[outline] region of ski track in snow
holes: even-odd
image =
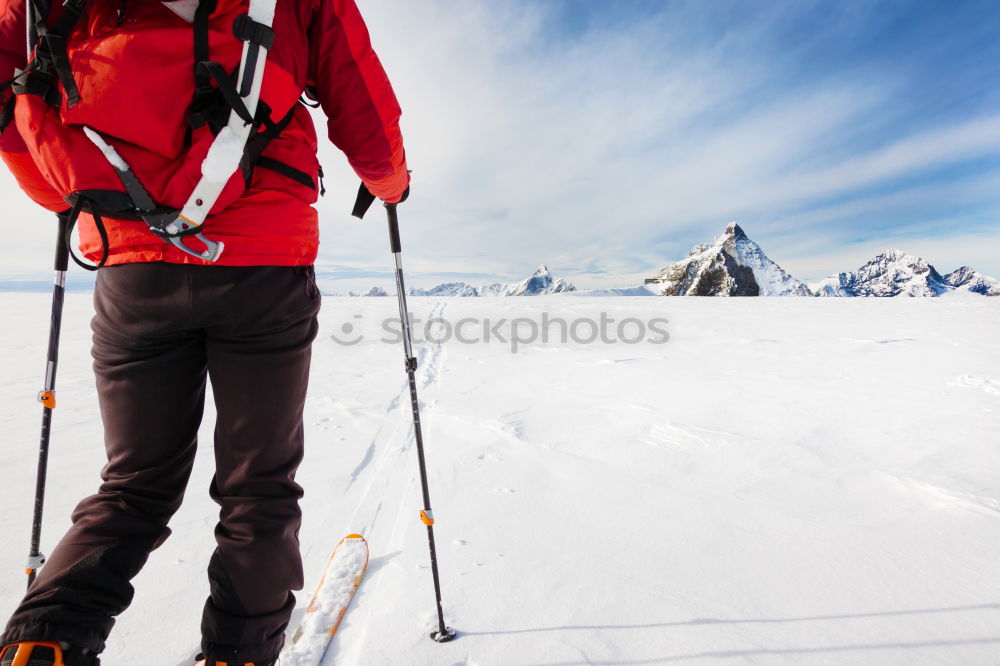
[[[360,526],[359,532],[372,544],[380,544],[383,553],[376,552],[374,558],[399,551],[403,546],[400,527],[407,519],[407,513],[415,521],[422,506],[418,493],[411,492],[414,486],[419,486],[419,472],[414,447],[415,442],[409,382],[402,371],[403,381],[398,393],[388,403],[385,412],[394,416],[394,426],[383,439],[381,428],[369,448],[369,452],[381,448],[382,455],[378,463],[365,474],[369,480],[348,524]],[[366,663],[362,655],[368,638],[368,622],[356,616],[366,614],[369,618],[376,612],[385,611],[379,592],[384,578],[377,569],[368,574],[355,600],[354,619],[347,618],[327,652],[323,665]],[[427,401],[430,390],[439,379],[446,356],[443,344],[425,343],[414,348],[418,362],[417,375],[418,395],[422,429],[426,433],[428,416],[433,405]],[[428,320],[443,317],[448,303],[439,301],[428,316]],[[344,641],[339,640],[353,626],[361,627]],[[395,505],[392,515],[384,515],[383,509]],[[352,475],[353,482],[358,475]]]
[[[646,436],[639,440],[655,448],[670,448],[682,450],[694,447],[704,447],[738,445],[747,443],[746,438],[732,433],[686,425],[675,424],[668,419],[663,422],[652,426]]]
[[[964,492],[917,479],[899,476],[889,475],[904,489],[911,492],[931,506],[943,509],[958,509],[993,518],[1000,514],[1000,499],[993,497]]]

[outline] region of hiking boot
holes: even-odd
[[[99,666],[99,660],[92,653],[55,642],[35,641],[20,641],[3,647],[0,653],[0,666]]]

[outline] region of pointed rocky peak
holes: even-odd
[[[349,292],[349,296],[354,297],[384,297],[389,295],[386,290],[378,286],[374,286],[366,292],[362,293]]]
[[[806,285],[789,275],[767,256],[757,243],[751,240],[737,222],[731,222],[726,228],[724,233],[713,242],[696,245],[683,260],[664,268],[654,277],[646,280],[646,284],[652,285],[663,295],[734,296],[769,296],[788,295],[809,296],[813,295]]]
[[[949,284],[956,287],[962,286],[967,283],[976,278],[978,274],[974,269],[968,266],[963,266],[944,276],[944,280]]]
[[[542,264],[531,277],[517,283],[509,283],[502,286],[498,294],[502,296],[529,296],[572,291],[576,290],[575,286],[563,280],[553,276],[546,265]],[[480,290],[482,294],[484,290]]]
[[[725,231],[725,236],[732,237],[736,240],[750,240],[739,224],[734,221],[729,223]]]

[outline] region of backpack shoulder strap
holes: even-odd
[[[217,135],[202,164],[202,177],[178,216],[162,230],[170,242],[186,252],[214,262],[221,251],[221,246],[203,237],[199,239],[209,247],[205,252],[195,252],[183,244],[183,236],[195,233],[201,227],[229,179],[239,168],[248,141],[254,129],[254,124],[246,122],[245,116],[256,119],[268,50],[273,44],[274,35],[272,27],[277,0],[251,0],[248,14],[234,22],[234,33],[244,44],[237,81],[238,91],[242,104],[235,105],[230,114],[228,124]]]

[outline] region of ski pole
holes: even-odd
[[[28,588],[34,582],[38,570],[44,563],[45,559],[40,550],[40,543],[52,418],[52,413],[56,406],[55,385],[65,288],[65,283],[68,266],[70,215],[61,213],[58,217],[58,227],[54,266],[55,270],[55,279],[53,289],[49,339],[44,386],[37,396],[43,407],[40,443],[36,482],[32,531],[28,562],[25,571],[28,577]]]
[[[394,258],[397,293],[402,328],[406,371],[408,375],[414,426],[414,432],[418,455],[424,507],[420,512],[421,521],[427,528],[432,573],[437,606],[438,622],[438,629],[429,635],[432,639],[440,643],[447,642],[456,637],[456,631],[445,626],[443,613],[440,584],[433,528],[434,522],[429,493],[415,375],[417,360],[413,353],[409,314],[406,302],[401,256],[401,247],[396,204],[385,203],[388,219],[391,250]]]

